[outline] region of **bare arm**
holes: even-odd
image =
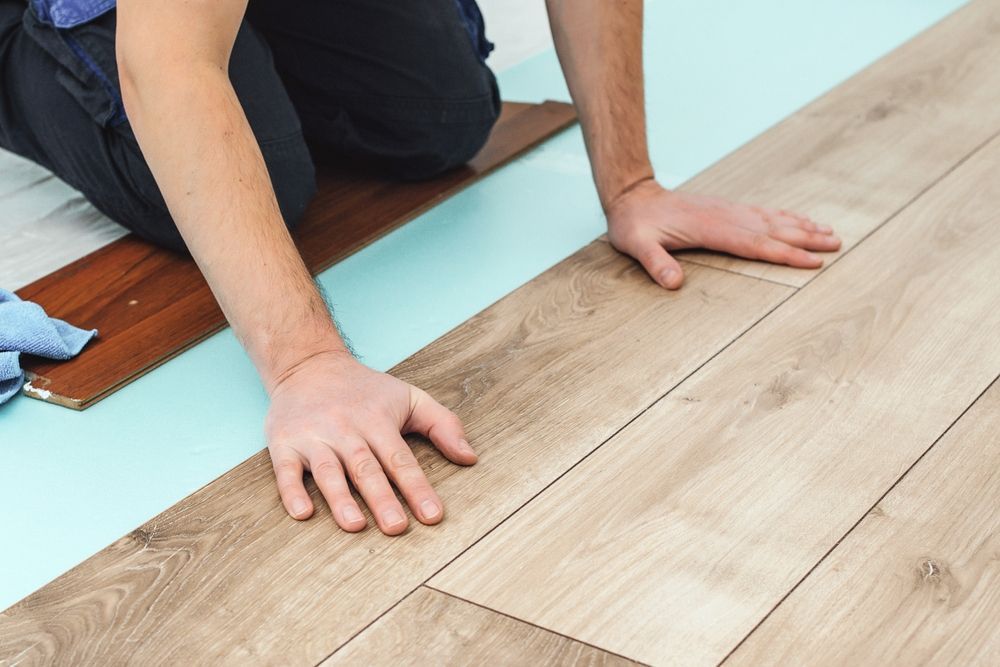
[[[246,0],[153,2],[146,0],[126,0],[118,4],[118,48],[123,96],[129,119],[174,220],[232,326],[270,390],[302,360],[320,352],[345,352],[344,347],[323,301],[285,227],[260,150],[228,78],[229,54],[246,7]]]
[[[441,504],[400,433],[418,432],[428,436],[454,463],[471,464],[476,460],[457,418],[422,391],[392,377],[363,367],[347,352],[326,307],[284,225],[261,152],[228,77],[229,56],[246,8],[246,0],[119,0],[117,46],[123,97],[129,119],[175,222],[236,333],[257,368],[272,400],[265,428],[280,495],[289,514],[301,520],[313,515],[313,504],[303,485],[303,471],[311,471],[338,524],[347,531],[361,530],[367,523],[348,487],[347,478],[354,482],[384,533],[397,534],[405,530],[408,520],[388,481],[395,481],[419,521],[436,524],[444,516]]]
[[[557,52],[579,115],[598,193],[608,218],[609,238],[616,248],[636,258],[660,285],[674,290],[683,283],[683,270],[667,250],[705,247],[746,257],[812,269],[821,265],[823,259],[809,251],[833,251],[841,245],[830,228],[818,225],[804,216],[786,211],[731,203],[719,199],[666,190],[656,182],[647,147],[642,52],[643,0],[546,0]],[[677,103],[697,104],[698,100],[677,100]]]

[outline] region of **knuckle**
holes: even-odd
[[[644,265],[648,267],[652,267],[660,263],[661,254],[656,246],[648,246],[640,250],[637,254],[637,259]]]
[[[391,453],[389,462],[393,469],[399,471],[406,471],[415,468],[419,469],[419,465],[416,459],[411,452],[400,449]]]
[[[350,460],[359,460],[367,458],[371,458],[371,454],[370,449],[367,444],[360,442],[352,442],[350,443],[338,448],[339,453],[347,459]]]
[[[382,469],[375,457],[369,456],[361,458],[355,461],[353,465],[353,472],[355,479],[359,481],[366,480],[370,480],[377,477],[382,474]]]
[[[277,483],[277,488],[280,496],[284,498],[299,494],[300,488],[303,488],[300,482],[285,481]]]
[[[314,475],[325,476],[329,476],[337,474],[341,474],[341,468],[338,462],[332,459],[327,458],[316,462],[312,467],[312,471]]]
[[[461,419],[454,413],[449,410],[443,416],[441,420],[441,425],[450,430],[461,430],[463,426]]]
[[[273,462],[273,466],[277,475],[296,475],[299,471],[299,465],[296,461],[288,459]]]

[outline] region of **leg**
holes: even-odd
[[[262,31],[274,54],[277,68],[301,117],[307,141],[316,151],[330,151],[374,163],[400,178],[425,178],[468,161],[482,146],[499,114],[500,102],[495,78],[483,61],[484,54],[474,32],[482,23],[462,13],[456,0],[424,0],[418,3],[387,0],[251,0],[247,18]]]
[[[59,33],[39,21],[21,0],[0,0],[0,76],[4,83],[4,98],[0,106],[0,145],[42,165],[81,192],[96,208],[143,238],[179,252],[186,249],[126,119],[121,105],[114,51],[115,13],[111,12],[92,23]],[[264,155],[287,224],[298,221],[315,189],[313,167],[301,133],[300,124],[274,69],[267,46],[246,23],[234,47],[230,75]]]

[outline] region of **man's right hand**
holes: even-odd
[[[313,355],[280,377],[270,391],[272,403],[265,423],[268,445],[282,502],[292,518],[303,520],[313,515],[313,504],[303,485],[303,471],[310,471],[340,528],[352,532],[362,530],[367,523],[347,484],[349,478],[366,503],[383,534],[398,535],[407,529],[407,517],[389,482],[399,489],[415,517],[424,524],[436,524],[444,517],[443,503],[430,485],[402,434],[417,433],[424,435],[453,463],[472,466],[477,459],[465,436],[460,419],[425,392],[387,374],[374,371],[355,360],[348,352],[340,350]]]

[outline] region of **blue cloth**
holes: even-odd
[[[0,404],[5,403],[19,391],[23,383],[23,372],[18,361],[22,352],[57,360],[65,360],[76,356],[89,341],[97,335],[97,330],[82,330],[58,319],[48,317],[43,309],[36,304],[24,301],[11,292],[0,289]]]

